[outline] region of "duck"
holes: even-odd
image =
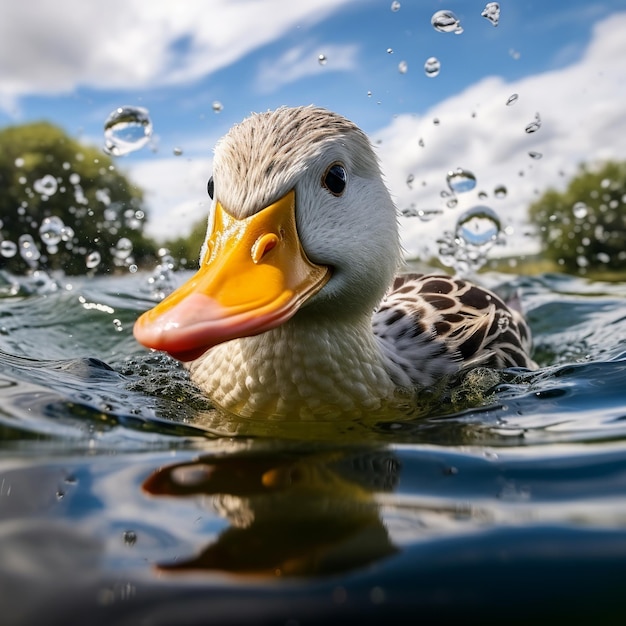
[[[206,237],[200,253],[199,269],[189,280],[137,319],[133,329],[136,340],[148,348],[165,352],[187,365],[191,379],[221,412],[245,418],[304,420],[330,420],[403,410],[468,368],[533,368],[530,331],[520,312],[492,292],[467,280],[443,274],[401,273],[404,266],[397,209],[384,180],[376,153],[366,134],[352,121],[333,111],[311,105],[254,113],[236,125],[215,145],[212,174],[206,187],[211,200]]]

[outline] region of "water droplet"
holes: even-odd
[[[121,237],[118,241],[115,248],[112,251],[114,257],[118,259],[123,260],[127,258],[131,254],[133,249],[133,245],[131,241],[125,237]]]
[[[30,234],[23,234],[19,236],[18,242],[20,255],[29,265],[34,266],[40,257],[40,252]]]
[[[505,198],[507,195],[507,190],[506,186],[502,185],[499,185],[494,188],[494,196],[499,199]]]
[[[456,237],[467,246],[483,248],[490,248],[496,241],[501,230],[501,224],[499,218],[495,212],[487,206],[479,205],[467,211],[459,217],[456,228]]]
[[[4,240],[0,242],[0,255],[6,258],[10,258],[14,257],[17,252],[17,246],[15,242],[8,240]]]
[[[440,121],[439,118],[433,118],[433,123],[435,126],[439,126],[440,125]]]
[[[318,57],[318,63],[323,66],[327,64],[327,57],[323,54],[319,54]]]
[[[39,229],[39,235],[46,246],[55,246],[62,240],[62,233],[64,225],[62,220],[56,216],[51,216],[43,219]]]
[[[471,172],[458,167],[457,170],[449,171],[446,177],[447,183],[451,191],[455,193],[463,193],[472,190],[476,185],[476,176]]]
[[[120,320],[116,318],[114,319],[113,320],[113,324],[117,332],[122,332],[123,330],[123,326]]]
[[[131,264],[128,269],[130,273],[136,273],[138,270],[138,266],[135,264]]]
[[[387,48],[386,52],[388,53],[386,54],[393,54],[393,49],[391,48]]]
[[[407,186],[411,189],[414,181],[414,176],[413,174],[409,174],[407,177],[406,182]]]
[[[443,214],[443,211],[440,209],[419,209],[417,212],[417,217],[423,222],[427,222],[438,216]]]
[[[147,109],[133,106],[122,106],[114,110],[105,121],[104,128],[104,136],[105,140],[104,151],[115,156],[122,156],[142,148],[148,143],[152,135],[152,123]]]
[[[598,252],[596,256],[597,260],[601,263],[606,264],[610,263],[611,259],[610,255],[604,252]]]
[[[489,196],[488,195],[485,191],[482,191],[478,192],[478,198],[481,199],[485,199]]]
[[[33,184],[33,188],[35,191],[43,196],[51,196],[56,192],[58,188],[58,184],[56,178],[53,176],[48,174],[37,180]]]
[[[488,2],[480,15],[490,21],[495,28],[499,23],[500,11],[500,7],[498,2]]]
[[[393,12],[397,12],[401,7],[401,3],[396,0],[394,0],[391,4],[391,11]]]
[[[452,197],[446,202],[446,206],[449,208],[456,208],[456,207],[458,204],[458,200],[456,197]]]
[[[453,12],[448,10],[441,10],[432,15],[431,22],[432,25],[437,31],[446,33],[451,32],[459,34],[463,31],[462,30],[459,20]]]
[[[98,201],[107,206],[111,203],[111,200],[108,189],[96,189],[95,196]]]
[[[587,205],[583,202],[576,202],[572,208],[572,213],[576,219],[583,219],[587,217],[588,213],[588,209]]]
[[[541,127],[541,122],[540,115],[538,112],[535,115],[535,117],[534,121],[528,124],[525,128],[525,132],[529,134],[538,131]]]
[[[176,156],[180,156],[183,154],[183,150],[179,147],[174,147],[173,152],[174,155]]]
[[[408,66],[407,62],[403,60],[398,65],[398,71],[402,74],[406,74],[408,70]]]
[[[85,264],[88,269],[94,269],[100,264],[101,260],[101,254],[97,251],[92,251],[87,255],[85,260]]]
[[[424,65],[424,69],[426,76],[431,77],[435,77],[440,74],[440,69],[441,65],[439,60],[435,57],[429,57],[426,61]]]
[[[542,153],[537,152],[533,151],[529,151],[528,154],[532,159],[537,160],[541,159],[543,155]]]
[[[216,113],[220,113],[223,109],[223,105],[219,100],[218,102],[217,100],[212,103],[212,110]]]
[[[123,540],[125,545],[132,546],[136,543],[137,539],[137,535],[135,531],[131,530],[125,530],[122,535]]]
[[[74,238],[75,234],[75,232],[72,228],[72,227],[65,225],[61,230],[61,239],[66,242],[70,241]]]
[[[370,91],[367,92],[367,97],[370,98],[372,97],[372,92]]]
[[[516,93],[515,93],[510,96],[509,97],[506,102],[506,106],[510,106],[514,104],[518,101],[519,97],[520,96]]]
[[[23,158],[21,157],[17,157],[14,162],[15,166],[19,168],[23,166],[25,162]]]

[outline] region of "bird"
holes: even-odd
[[[270,420],[325,420],[348,419],[403,410],[468,368],[533,368],[530,330],[521,313],[489,290],[458,277],[441,274],[402,273],[404,261],[400,239],[397,208],[384,181],[378,158],[368,136],[353,122],[338,113],[312,105],[256,112],[232,127],[214,148],[213,169],[206,188],[211,201],[206,238],[201,250],[198,270],[187,282],[138,318],[134,326],[135,340],[149,348],[165,352],[186,364],[192,380],[218,409],[229,415]]]

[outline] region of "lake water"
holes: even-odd
[[[626,556],[626,286],[555,275],[520,279],[487,273],[480,280],[509,292],[518,290],[535,336],[538,372],[507,371],[498,376],[483,406],[454,413],[445,408],[412,421],[321,425],[222,423],[175,362],[137,346],[131,334],[134,319],[153,302],[146,274],[60,281],[57,286],[44,279],[0,280],[0,598],[1,624],[278,624],[289,626],[323,623],[449,623],[451,618],[470,623],[529,623],[625,623],[624,584]]]

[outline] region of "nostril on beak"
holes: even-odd
[[[258,264],[265,256],[268,253],[279,243],[279,237],[273,233],[266,233],[258,238],[254,244],[251,253],[253,262]]]

